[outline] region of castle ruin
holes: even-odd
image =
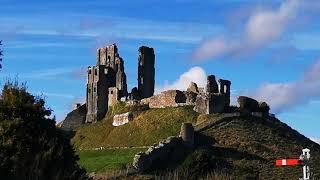
[[[200,87],[192,81],[186,91],[174,90],[174,89],[161,92],[160,94],[154,95],[155,81],[155,56],[154,49],[142,45],[138,50],[138,67],[137,86],[132,88],[130,94],[127,89],[127,77],[125,73],[124,61],[119,54],[116,44],[112,44],[105,47],[97,49],[96,65],[88,67],[87,72],[86,103],[82,105],[77,103],[74,110],[69,113],[64,121],[60,125],[61,129],[71,130],[79,126],[84,123],[95,123],[105,117],[109,108],[121,101],[125,102],[127,106],[134,105],[142,105],[151,108],[162,108],[184,106],[194,106],[193,110],[199,113],[204,114],[226,113],[233,110],[230,106],[230,100],[231,82],[228,80],[219,79],[217,83],[215,75],[209,75],[207,78],[207,83],[205,87]],[[259,103],[247,97],[241,97],[238,99],[240,111],[248,113],[252,112],[259,115],[267,115],[270,109],[268,105],[264,102]],[[127,112],[114,117],[113,124],[117,126],[125,124],[134,119],[132,112]]]
[[[114,105],[122,98],[127,99],[134,94],[134,99],[143,98],[153,96],[154,90],[154,83],[155,71],[154,69],[155,57],[153,48],[143,46],[139,48],[138,71],[138,92],[133,92],[128,95],[127,86],[127,78],[124,69],[124,60],[120,57],[116,43],[97,50],[97,63],[95,67],[88,66],[86,105],[87,108],[86,123],[94,123],[102,119],[108,111],[108,107]]]
[[[141,99],[146,98],[153,96],[154,92],[155,80],[154,82],[155,76],[155,70],[154,66],[155,62],[155,57],[153,48],[143,46],[139,48],[138,70],[138,89],[140,96]]]

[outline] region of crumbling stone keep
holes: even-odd
[[[87,108],[86,123],[93,123],[98,121],[104,117],[108,109],[108,91],[109,87],[113,87],[115,83],[115,78],[114,80],[115,75],[113,70],[110,68],[103,65],[97,65],[99,66],[88,67],[87,87],[87,91],[86,102]]]
[[[98,121],[102,119],[105,115],[108,110],[108,106],[114,104],[122,97],[126,97],[128,93],[127,92],[127,88],[126,75],[124,71],[124,63],[123,59],[119,56],[118,51],[116,44],[113,44],[97,50],[97,65],[92,67],[88,66],[87,87],[87,91],[86,104],[87,108],[86,123],[93,123]],[[109,96],[111,101],[109,103]]]
[[[155,61],[155,56],[153,48],[150,48],[145,46],[141,46],[139,49],[138,69],[138,88],[139,94],[141,99],[146,98],[153,96],[154,92],[155,80],[155,67],[154,69]]]
[[[124,68],[124,61],[120,56],[116,44],[97,49],[97,62],[96,66],[88,67],[87,88],[86,109],[87,107],[86,123],[93,123],[102,119],[108,110],[108,106],[112,106],[122,99],[125,100],[129,99],[134,100],[139,100],[143,98],[147,98],[153,96],[154,92],[155,76],[155,67],[154,69],[155,60],[154,49],[142,45],[139,49],[138,78],[138,88],[134,88],[130,94],[128,94],[127,87],[127,79]]]
[[[209,93],[219,93],[218,89],[218,85],[217,83],[214,75],[209,75],[207,78],[206,92]]]
[[[227,80],[219,79],[220,89],[220,94],[224,94],[226,98],[227,102],[225,103],[229,105],[230,103],[230,102],[231,86],[230,88],[231,84],[231,81]]]
[[[112,69],[114,72],[116,76],[114,77],[115,81],[115,87],[117,87],[119,89],[121,96],[126,96],[127,94],[127,88],[126,75],[124,72],[124,63],[123,59],[119,56],[118,49],[116,45],[117,44],[112,44],[103,48],[99,48],[97,51],[97,65],[103,65]]]
[[[195,82],[191,82],[187,89],[187,92],[190,92],[199,93],[199,90],[197,84]]]
[[[197,112],[205,114],[220,113],[226,112],[230,105],[230,90],[231,82],[227,80],[225,80],[219,79],[219,83],[220,85],[219,87],[217,83],[214,75],[211,75],[207,77],[207,81],[206,90],[204,93],[199,93],[196,99],[194,110]]]

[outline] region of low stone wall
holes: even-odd
[[[115,126],[120,126],[128,123],[130,123],[128,122],[133,120],[133,114],[130,112],[125,113],[116,115],[113,117],[113,121],[112,125]]]
[[[66,118],[60,123],[59,123],[58,127],[62,129],[63,130],[67,131],[71,131],[85,123],[86,113],[86,104],[82,104],[84,105],[79,106],[74,110],[67,114]]]
[[[156,145],[152,146],[145,152],[141,152],[135,155],[133,162],[133,166],[140,172],[143,172],[152,169],[157,168],[169,163],[173,163],[178,161],[185,157],[188,153],[192,150],[194,142],[194,130],[192,124],[188,123],[183,123],[181,128],[180,137],[174,136],[169,137],[165,140]]]
[[[149,104],[149,107],[152,108],[158,108],[175,107],[189,105],[193,105],[196,99],[197,94],[193,92],[174,90],[167,90],[169,91],[165,91],[160,94],[147,98],[141,100],[141,103],[145,104]]]
[[[178,106],[179,103],[186,103],[186,98],[183,92],[178,90],[170,90],[162,92],[161,93],[161,94],[156,95],[149,98],[143,99],[142,102],[148,104],[150,108],[159,108],[170,107],[174,107]]]

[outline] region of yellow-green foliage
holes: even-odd
[[[122,126],[116,127],[112,127],[112,118],[108,118],[95,124],[85,125],[77,129],[76,133],[72,140],[72,142],[77,148],[86,149],[98,147],[117,147],[140,146],[151,145],[165,139],[170,136],[175,136],[179,134],[181,125],[184,122],[190,122],[195,124],[199,113],[194,112],[191,106],[186,107],[165,108],[159,109],[150,109],[142,112],[131,122]],[[120,110],[116,111],[120,113]]]

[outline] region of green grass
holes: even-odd
[[[145,151],[147,149],[130,148],[132,149],[118,149],[96,150],[92,150],[80,151],[79,153],[80,161],[79,159],[79,164],[87,170],[87,172],[104,172],[108,170],[113,170],[122,169],[126,168],[126,165],[132,162],[133,158],[135,154],[141,151]]]
[[[191,106],[187,107],[164,108],[160,109],[150,109],[145,111],[141,111],[139,115],[131,122],[125,125],[117,127],[112,127],[112,118],[107,118],[104,120],[95,124],[84,125],[77,129],[75,136],[72,138],[72,142],[77,149],[87,149],[99,147],[118,147],[141,146],[148,146],[158,142],[170,136],[174,136],[179,135],[181,124],[184,122],[190,122],[195,124],[197,120],[198,114],[192,110]]]

